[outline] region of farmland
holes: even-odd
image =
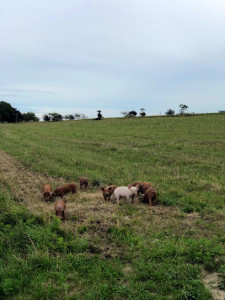
[[[0,125],[0,153],[1,237],[4,241],[1,251],[1,296],[7,299],[210,299],[210,290],[204,278],[211,275],[217,278],[217,296],[222,294],[225,287],[225,269],[224,254],[225,230],[224,211],[225,187],[224,183],[225,155],[225,115],[199,115],[201,116],[116,119],[69,121],[53,123],[36,123],[4,124]],[[134,206],[123,201],[118,205],[114,202],[104,203],[99,186],[108,184],[125,185],[138,180],[151,182],[158,192],[158,204],[155,208],[136,200]],[[49,181],[53,187],[72,181],[78,182],[79,176],[86,176],[96,185],[87,191],[80,191],[75,197],[71,195],[67,196],[68,218],[62,225],[53,215],[53,203],[44,203],[41,199],[41,186]]]

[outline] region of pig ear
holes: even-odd
[[[131,185],[129,183],[128,188],[129,189],[131,189]]]
[[[137,184],[136,187],[137,191],[139,188],[139,184]]]
[[[104,187],[101,187],[101,190],[104,191]]]

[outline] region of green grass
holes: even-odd
[[[75,181],[82,175],[86,175],[92,180],[97,180],[106,184],[126,185],[136,180],[149,181],[158,189],[160,202],[165,205],[182,205],[185,212],[220,209],[224,206],[224,199],[225,189],[224,185],[225,163],[225,119],[224,115],[205,115],[192,117],[166,118],[107,119],[100,121],[87,120],[83,121],[72,121],[53,123],[14,124],[0,125],[0,148],[17,158],[27,167],[33,170]]]
[[[8,184],[0,176],[0,299],[172,299],[210,299],[210,294],[204,286],[201,276],[203,268],[209,272],[220,272],[220,280],[219,287],[224,290],[225,261],[224,199],[225,191],[224,183],[225,115],[205,115],[196,117],[116,119],[106,119],[97,122],[92,120],[51,123],[9,124],[0,125],[0,148],[22,162],[29,169],[73,181],[84,175],[97,182],[122,185],[138,180],[151,182],[157,189],[161,206],[151,210],[147,205],[114,204],[112,213],[106,218],[98,220],[92,215],[81,224],[77,215],[71,216],[67,229],[54,216],[44,215],[37,216],[26,210],[21,204],[14,202]],[[100,227],[97,221],[101,221],[104,226]],[[111,249],[106,255],[105,248]]]
[[[207,299],[211,298],[209,292],[205,289],[200,277],[202,264],[208,270],[216,270],[224,267],[223,257],[225,253],[223,245],[224,238],[215,237],[211,239],[203,238],[197,240],[173,234],[153,233],[143,227],[142,234],[138,233],[138,227],[134,226],[132,228],[120,220],[120,225],[109,226],[106,233],[107,242],[109,246],[117,247],[122,251],[118,257],[105,258],[99,253],[93,253],[93,249],[83,235],[83,231],[76,233],[62,228],[59,220],[54,217],[49,220],[43,217],[33,215],[20,205],[13,202],[9,194],[0,193],[1,210],[0,221],[0,237],[2,242],[0,249],[0,299],[148,299]],[[129,205],[124,205],[121,215],[130,215]],[[137,218],[139,212],[133,212]]]

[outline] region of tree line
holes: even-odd
[[[84,114],[82,113],[78,114],[78,113],[73,114],[69,114],[64,116],[58,113],[55,112],[53,113],[44,114],[43,116],[43,120],[46,121],[50,121],[54,122],[61,121],[64,119],[65,120],[76,120],[85,119],[89,118]]]
[[[10,123],[10,122],[33,121],[39,121],[39,118],[32,112],[22,113],[17,109],[13,107],[8,103],[3,101],[0,101],[0,122],[6,122]],[[45,114],[43,115],[43,119],[44,121],[55,122],[65,120],[75,120],[86,119],[88,118],[85,114],[81,113],[69,114],[64,116],[58,113],[54,112],[52,113]],[[129,111],[122,111],[121,113],[125,118],[134,117],[138,116],[138,115],[137,111],[133,110]],[[179,107],[179,114],[183,115],[186,114],[188,107],[186,104],[180,104]],[[170,108],[164,113],[169,116],[173,116],[176,112],[172,109]],[[102,120],[103,118],[101,111],[102,110],[97,110],[97,118],[93,119],[95,120]],[[141,107],[139,115],[140,117],[144,117],[146,116],[145,109]]]

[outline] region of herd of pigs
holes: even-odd
[[[102,194],[105,201],[108,201],[113,194],[116,199],[117,203],[119,203],[120,198],[126,198],[128,202],[133,203],[135,197],[139,194],[143,195],[143,200],[151,205],[156,205],[157,193],[155,188],[153,188],[150,182],[142,182],[138,181],[126,186],[121,186],[119,187],[115,185],[111,185],[106,187],[101,187]],[[54,212],[60,219],[64,220],[65,217],[66,205],[65,201],[63,200],[63,196],[68,193],[76,193],[77,188],[75,183],[70,183],[55,189],[52,193],[52,189],[50,184],[45,184],[43,188],[43,200],[48,201],[54,201],[57,197],[61,198],[55,202]],[[81,177],[79,180],[80,189],[87,189],[89,184],[87,177]]]

